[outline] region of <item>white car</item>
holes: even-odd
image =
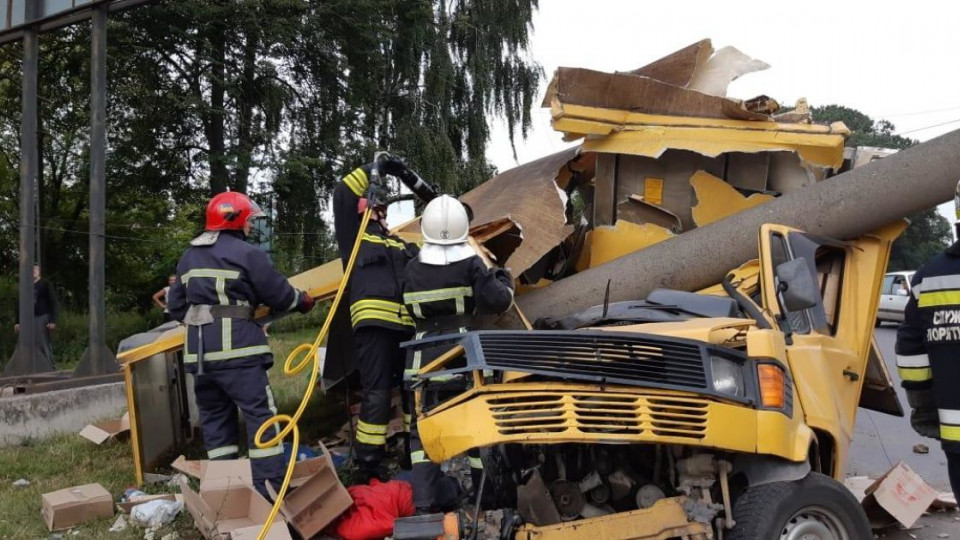
[[[885,274],[882,287],[876,322],[877,327],[883,322],[902,322],[904,318],[904,311],[911,292],[911,280],[915,271],[899,271]]]

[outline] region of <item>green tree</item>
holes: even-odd
[[[378,148],[403,154],[422,175],[449,193],[461,194],[494,173],[485,156],[493,117],[505,118],[512,138],[530,127],[530,111],[543,73],[527,52],[535,0],[212,0],[205,2],[169,0],[110,16],[108,66],[107,261],[108,303],[112,309],[145,308],[190,238],[201,226],[203,202],[212,194],[227,189],[245,191],[273,212],[273,256],[288,274],[332,258],[328,199],[339,177],[370,158]],[[60,286],[65,305],[83,309],[86,302],[88,224],[89,26],[81,24],[45,35],[41,41],[41,145],[40,220],[45,274]],[[20,46],[0,46],[0,233],[0,273],[15,276],[17,255]]]
[[[953,242],[953,232],[950,223],[934,207],[917,213],[908,217],[910,224],[905,231],[893,244],[890,257],[889,267],[890,271],[911,270],[916,269]],[[918,141],[895,134],[895,125],[886,120],[876,121],[858,110],[838,105],[829,105],[812,109],[813,120],[819,123],[844,122],[852,133],[845,142],[848,147],[867,146],[898,149],[905,149],[918,143]]]

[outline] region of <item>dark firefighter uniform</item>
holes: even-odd
[[[912,280],[912,294],[905,309],[905,320],[898,330],[896,347],[898,371],[913,411],[911,421],[915,430],[922,435],[940,439],[947,458],[949,475],[953,492],[960,497],[960,390],[960,284],[960,243],[955,243],[916,272]]]
[[[361,233],[362,239],[350,279],[350,314],[357,348],[358,366],[363,391],[358,425],[355,436],[356,454],[361,468],[366,475],[381,475],[380,464],[386,443],[386,435],[391,413],[390,402],[393,388],[401,387],[404,353],[399,344],[413,336],[414,323],[402,302],[402,282],[406,263],[418,254],[418,247],[389,234],[383,225],[371,218],[365,231],[359,231],[358,204],[370,187],[369,176],[372,165],[368,164],[354,170],[340,181],[334,189],[333,202],[336,237],[344,267],[348,261],[357,236]],[[389,174],[400,174],[388,163],[385,172]]]
[[[501,269],[488,269],[478,255],[473,256],[444,265],[435,265],[413,260],[407,265],[405,275],[404,302],[417,324],[416,339],[447,333],[468,331],[473,324],[473,315],[499,314],[507,310],[513,302],[513,282],[508,272]],[[431,461],[422,448],[415,414],[411,426],[410,444],[415,508],[422,511],[449,510],[455,505],[457,494],[444,485],[444,476],[439,465]],[[434,348],[420,351],[409,351],[405,375],[408,380],[421,368],[445,352],[446,348]],[[474,488],[479,486],[482,467],[478,448],[468,452]],[[458,378],[447,383],[441,382],[443,394],[458,393],[465,389],[465,382]]]
[[[193,241],[178,263],[177,280],[171,287],[168,299],[169,312],[176,320],[183,321],[198,307],[208,306],[212,321],[202,326],[188,324],[184,350],[184,361],[187,372],[196,374],[195,395],[200,414],[201,430],[209,459],[236,459],[239,451],[237,406],[245,417],[248,453],[255,487],[266,496],[264,481],[269,479],[278,490],[286,468],[282,444],[263,449],[256,448],[254,437],[259,427],[277,412],[267,373],[274,360],[262,328],[253,319],[253,309],[262,303],[279,312],[297,309],[305,295],[292,287],[283,276],[274,269],[266,253],[244,241],[242,231],[225,230],[205,233]],[[198,376],[198,352],[202,352],[203,374]],[[263,441],[277,434],[275,427],[266,431]]]

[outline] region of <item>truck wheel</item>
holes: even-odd
[[[867,518],[861,506],[843,485],[830,478],[818,473],[810,473],[806,478],[793,482],[779,482],[761,485],[747,489],[734,503],[733,515],[735,525],[728,538],[732,540],[859,540],[873,537]]]

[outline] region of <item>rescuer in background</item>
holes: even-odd
[[[397,157],[379,153],[373,163],[361,166],[344,177],[334,189],[333,202],[336,238],[344,267],[348,262],[357,236],[361,235],[361,242],[350,278],[350,315],[357,349],[358,365],[362,389],[361,407],[355,438],[355,449],[362,482],[374,477],[386,480],[386,473],[381,466],[390,414],[391,391],[402,384],[404,357],[400,344],[413,336],[414,323],[402,302],[402,281],[407,263],[418,254],[418,247],[389,234],[386,219],[385,191],[380,182],[381,172],[398,178],[423,200],[428,201],[435,195],[433,190]],[[362,216],[368,206],[373,211],[365,231],[358,230]]]
[[[416,323],[416,339],[438,334],[464,332],[476,326],[475,315],[500,314],[510,308],[513,301],[513,280],[508,271],[501,269],[488,269],[473,247],[468,244],[469,219],[466,207],[453,197],[441,195],[427,205],[421,217],[423,246],[416,258],[408,263],[405,270],[404,303]],[[414,414],[411,430],[411,462],[413,466],[414,505],[420,513],[453,509],[459,495],[456,488],[450,488],[452,478],[444,476],[439,465],[432,462],[423,450]],[[413,377],[419,369],[448,350],[448,346],[408,352],[407,377]],[[467,383],[459,376],[448,381],[431,380],[430,385],[439,384],[439,388],[430,388],[426,391],[461,393]],[[475,449],[468,452],[474,489],[479,489],[482,470],[479,450]]]
[[[956,242],[916,272],[912,280],[912,294],[905,309],[904,321],[898,330],[896,348],[898,371],[912,408],[911,423],[917,433],[926,437],[939,439],[946,455],[950,483],[955,496],[960,497],[960,383],[960,242]],[[960,230],[960,183],[958,183],[955,196],[956,214]]]
[[[206,209],[206,231],[193,240],[177,265],[176,279],[167,296],[167,304],[172,317],[188,326],[183,354],[186,371],[195,375],[195,393],[202,435],[209,459],[237,459],[239,452],[238,406],[245,417],[248,453],[255,488],[266,497],[265,481],[269,481],[279,490],[286,467],[282,443],[261,450],[255,446],[255,435],[259,427],[277,412],[267,373],[274,360],[262,328],[253,318],[255,308],[262,303],[279,313],[295,310],[305,314],[313,308],[314,300],[307,294],[292,287],[284,276],[275,269],[266,253],[246,242],[252,220],[264,216],[259,207],[244,194],[237,192],[224,192],[212,198]],[[264,432],[263,441],[276,436],[276,426]]]

